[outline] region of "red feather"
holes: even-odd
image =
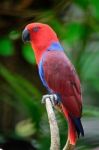
[[[50,89],[52,89],[55,93],[59,93],[60,94],[62,98],[62,102],[64,106],[68,111],[69,112],[76,117],[80,117],[81,116],[82,104],[81,95],[80,82],[73,66],[70,62],[69,60],[64,53],[65,52],[53,51],[50,51],[46,52],[46,55],[43,60],[43,66],[45,79]]]
[[[72,120],[70,116],[72,115],[74,117],[80,118],[81,116],[82,110],[82,106],[80,82],[73,66],[69,60],[66,56],[64,52],[56,51],[47,51],[45,56],[43,60],[43,67],[45,79],[50,89],[52,89],[54,93],[57,93],[61,95],[62,101],[63,112],[64,112],[66,118],[67,118],[69,125],[69,137],[71,144],[74,144],[76,141],[76,135],[77,135],[75,127]]]

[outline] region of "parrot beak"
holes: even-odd
[[[26,29],[24,29],[22,33],[22,38],[23,42],[29,42],[30,40],[30,35],[28,30]]]

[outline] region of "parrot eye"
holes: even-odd
[[[35,32],[38,32],[39,31],[39,27],[37,26],[33,28],[34,33]]]

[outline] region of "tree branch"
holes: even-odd
[[[46,106],[47,114],[48,114],[48,118],[50,126],[51,139],[51,143],[50,150],[60,150],[60,141],[59,130],[56,119],[55,114],[52,107],[52,102],[51,104],[50,98],[46,98],[45,102]]]

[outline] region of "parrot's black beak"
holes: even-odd
[[[29,42],[30,40],[30,35],[28,30],[26,29],[24,29],[22,33],[22,38],[23,42]]]

